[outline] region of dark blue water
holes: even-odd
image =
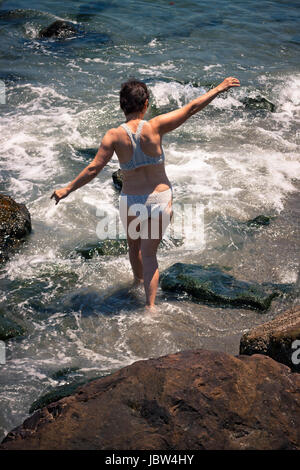
[[[298,269],[299,235],[299,90],[299,2],[278,1],[166,1],[51,1],[20,1],[0,1],[0,78],[5,86],[6,102],[0,105],[0,190],[26,204],[32,216],[33,232],[24,246],[0,271],[0,305],[8,317],[22,324],[27,330],[25,338],[7,341],[7,364],[0,368],[0,427],[3,435],[27,417],[30,405],[36,398],[53,387],[70,381],[106,374],[136,360],[196,347],[212,348],[237,353],[240,335],[253,326],[271,318],[293,302],[288,297],[274,302],[266,314],[240,309],[223,309],[195,304],[186,300],[176,301],[158,292],[158,315],[145,317],[143,293],[130,295],[127,288],[132,276],[127,255],[94,257],[85,261],[75,249],[97,241],[97,208],[108,207],[111,213],[118,215],[118,194],[112,184],[111,173],[119,168],[116,155],[96,179],[71,195],[57,206],[49,199],[53,190],[68,183],[92,160],[107,129],[119,125],[124,119],[119,109],[119,89],[122,82],[132,76],[144,80],[151,90],[151,105],[147,118],[183,105],[229,76],[238,76],[242,86],[218,97],[208,107],[165,138],[166,170],[174,189],[174,203],[200,203],[205,206],[205,247],[186,238],[179,248],[168,238],[158,253],[161,270],[176,262],[216,263],[231,267],[231,273],[240,279],[264,282],[296,282]],[[39,31],[57,19],[73,22],[78,33],[64,39],[39,39]],[[247,231],[242,223],[260,214],[275,216],[274,222],[261,230]],[[273,108],[259,109],[246,105],[248,98],[272,103]],[[65,378],[54,378],[53,373],[64,367],[76,367],[76,372]]]

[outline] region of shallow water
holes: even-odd
[[[299,91],[300,75],[298,62],[299,38],[298,11],[294,2],[268,1],[219,2],[187,1],[155,1],[68,2],[67,6],[57,1],[8,1],[0,2],[0,78],[5,82],[6,104],[0,104],[0,190],[26,204],[31,214],[33,232],[21,249],[0,271],[1,308],[28,330],[25,337],[8,341],[6,345],[7,363],[1,367],[0,428],[3,435],[26,418],[31,402],[51,388],[77,378],[101,376],[140,359],[159,356],[184,349],[204,347],[237,354],[241,334],[253,326],[271,318],[297,301],[297,282],[299,241]],[[118,216],[118,194],[112,184],[111,173],[119,168],[115,155],[98,177],[56,206],[50,196],[53,190],[71,181],[94,156],[106,130],[123,122],[118,102],[119,83],[132,76],[144,80],[151,90],[151,107],[147,118],[185,104],[229,75],[239,77],[242,86],[219,97],[180,128],[165,137],[166,171],[173,186],[175,204],[200,203],[204,205],[205,245],[185,238],[181,246],[175,246],[171,239],[158,252],[161,271],[177,261],[227,266],[238,279],[263,282],[295,283],[295,293],[272,302],[270,310],[264,314],[247,309],[219,308],[194,303],[183,296],[179,300],[159,290],[156,315],[145,314],[143,292],[130,292],[131,274],[128,256],[96,256],[86,261],[75,249],[97,239],[98,210],[104,207]],[[79,35],[63,40],[38,40],[38,31],[58,18],[73,21],[80,30]],[[247,108],[244,100],[261,96],[275,105],[274,112]],[[249,230],[244,222],[261,214],[274,216],[269,226]],[[75,367],[78,371],[62,379],[52,378],[53,372],[66,367]]]

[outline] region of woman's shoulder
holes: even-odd
[[[122,126],[120,124],[118,127],[114,127],[107,130],[106,135],[115,140],[115,139],[119,137],[121,132],[124,130]]]
[[[159,116],[154,116],[156,117],[149,119],[151,120],[146,121],[146,124],[145,124],[148,128],[148,129],[152,128],[150,129],[155,132],[158,130],[159,122]]]

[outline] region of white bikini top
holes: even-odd
[[[120,163],[120,168],[126,170],[134,169],[141,166],[157,164],[162,163],[165,159],[164,152],[162,148],[162,154],[157,157],[150,156],[144,153],[140,145],[140,137],[143,125],[147,121],[141,120],[138,126],[137,130],[138,131],[134,134],[126,123],[120,125],[125,129],[131,140],[133,147],[133,153],[132,157],[128,162],[124,163]]]

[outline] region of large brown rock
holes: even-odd
[[[0,194],[0,262],[7,260],[10,253],[19,246],[21,240],[23,240],[31,231],[31,221],[30,214],[25,205],[17,203],[10,196],[6,195]]]
[[[5,449],[67,449],[152,450],[241,449],[300,449],[300,374],[291,373],[289,368],[263,355],[235,357],[225,353],[201,350],[176,353],[156,359],[137,362],[110,375],[96,380],[77,389],[76,393],[43,408],[25,420],[23,424],[7,435],[0,448]]]
[[[249,355],[256,354],[262,354],[267,355],[280,362],[287,365],[294,371],[300,372],[300,364],[297,364],[300,358],[300,353],[298,354],[296,349],[293,345],[297,346],[297,340],[299,341],[298,350],[300,349],[300,304],[274,318],[270,321],[258,326],[242,336],[240,343],[240,354],[245,354]]]

